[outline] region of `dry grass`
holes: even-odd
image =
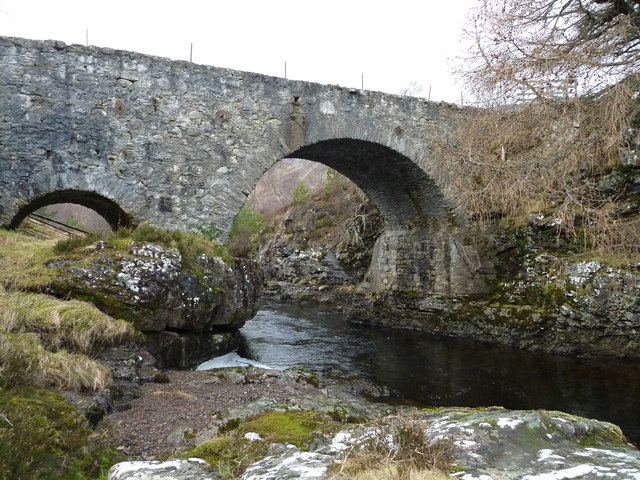
[[[378,480],[394,479],[401,480],[433,480],[447,478],[446,473],[450,471],[451,461],[452,443],[448,440],[432,440],[427,437],[419,422],[408,418],[399,417],[392,420],[392,424],[374,424],[369,434],[363,442],[355,445],[349,450],[340,467],[330,478],[337,480],[347,479]]]
[[[30,237],[18,233],[0,229],[0,285],[7,289],[42,291],[51,281],[51,270],[46,266],[46,262],[54,257],[53,248],[56,242],[55,240],[43,240]]]
[[[116,320],[104,314],[91,304],[75,300],[63,301],[46,295],[17,292],[0,294],[0,329],[9,332],[36,332],[44,345],[51,350],[67,349],[77,353],[93,354],[106,346],[118,344],[134,339],[136,334],[132,325],[123,320]]]
[[[449,191],[450,197],[458,200],[460,209],[483,225],[490,225],[498,218],[509,217],[524,221],[532,213],[544,212],[547,217],[555,220],[559,234],[581,239],[587,249],[600,254],[617,254],[632,258],[640,256],[640,224],[637,219],[624,217],[602,190],[598,177],[614,168],[622,167],[623,150],[637,148],[632,137],[640,115],[640,109],[634,84],[630,82],[620,84],[601,93],[600,97],[562,102],[556,101],[534,103],[528,107],[510,111],[486,109],[471,114],[467,111],[458,118],[452,118],[457,127],[448,139],[441,131],[433,139],[439,154],[437,173],[441,184]]]
[[[52,353],[44,348],[38,336],[33,333],[16,333],[0,332],[0,384],[4,388],[10,388],[22,385],[33,384],[58,387],[67,390],[79,391],[86,390],[96,391],[107,387],[111,381],[111,374],[107,368],[83,355],[73,354],[63,351]]]
[[[412,468],[402,471],[395,463],[388,463],[374,468],[356,472],[349,473],[345,472],[340,472],[329,477],[332,480],[426,480],[451,480],[451,476],[440,471],[436,470]]]
[[[186,392],[180,391],[163,391],[159,390],[153,392],[153,395],[159,396],[168,397],[178,398],[182,400],[195,400],[196,397]]]
[[[48,384],[66,390],[81,391],[85,390],[96,391],[104,389],[110,384],[112,379],[110,370],[103,365],[83,355],[69,353],[65,351],[61,351],[54,353],[48,352],[42,363],[42,370],[43,380]]]

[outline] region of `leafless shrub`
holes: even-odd
[[[639,79],[634,77],[602,92],[596,97],[575,99],[568,101],[538,101],[528,106],[510,109],[496,108],[451,113],[455,131],[448,137],[441,132],[433,138],[438,154],[440,182],[459,203],[460,208],[483,225],[491,224],[496,218],[509,217],[525,220],[532,213],[543,212],[550,218],[560,234],[582,239],[585,246],[597,252],[633,256],[640,253],[640,227],[636,219],[623,217],[614,206],[614,201],[601,191],[598,178],[610,169],[622,166],[622,149],[629,147],[628,132],[636,128],[640,111],[637,90]]]

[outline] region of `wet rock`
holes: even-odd
[[[616,426],[603,422],[581,418],[553,411],[511,411],[496,408],[479,411],[472,409],[446,409],[436,413],[415,412],[404,417],[387,417],[373,425],[353,427],[337,434],[329,444],[321,446],[319,451],[304,452],[291,445],[280,445],[273,448],[269,456],[251,466],[242,476],[244,480],[295,478],[324,478],[329,465],[344,458],[344,454],[374,435],[385,437],[389,442],[393,442],[394,425],[409,421],[415,426],[423,430],[432,442],[441,441],[451,445],[450,453],[457,477],[467,480],[542,480],[570,478],[591,479],[609,478],[634,480],[640,477],[640,452],[626,443],[620,431]]]
[[[242,340],[237,331],[233,331],[205,333],[182,333],[170,331],[151,332],[146,335],[146,346],[156,359],[155,367],[160,368],[188,368],[193,366],[204,359],[222,355],[238,348]]]

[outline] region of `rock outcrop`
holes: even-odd
[[[206,464],[202,459],[175,460],[163,462],[156,461],[136,462],[123,462],[113,467],[109,472],[108,480],[214,480],[221,478],[207,471]]]
[[[640,273],[636,264],[626,268],[614,267],[595,261],[581,261],[552,253],[533,241],[534,229],[516,239],[521,246],[506,242],[504,250],[495,260],[501,271],[499,277],[492,281],[490,290],[484,295],[467,296],[425,295],[415,291],[392,291],[380,295],[363,308],[351,312],[350,321],[354,323],[417,329],[439,334],[471,337],[521,348],[564,354],[640,358],[640,300],[637,295],[637,286],[640,282]]]
[[[621,480],[637,480],[640,476],[640,452],[627,442],[619,428],[607,422],[582,418],[555,411],[511,411],[499,407],[418,409],[413,407],[368,402],[354,390],[354,384],[331,381],[312,391],[296,389],[285,402],[262,398],[246,404],[220,410],[216,415],[218,425],[238,425],[267,411],[298,412],[323,412],[335,420],[341,418],[344,424],[338,433],[317,432],[307,449],[284,443],[270,443],[255,432],[244,433],[244,438],[250,442],[267,442],[264,456],[247,467],[240,477],[244,480],[314,479],[329,478],[331,466],[345,461],[354,450],[376,438],[384,439],[385,445],[394,444],[405,431],[418,432],[448,460],[455,477],[467,480],[539,480],[576,478],[587,480],[606,478]],[[113,466],[108,480],[190,478],[194,480],[217,478],[214,472],[194,469],[194,460],[172,460],[163,463],[149,462],[129,462]],[[286,377],[295,378],[296,372],[259,371],[250,368],[243,373],[236,370],[218,374],[222,382],[268,382],[281,381]],[[181,469],[192,471],[189,477],[182,477]],[[169,471],[176,477],[167,477]]]
[[[237,259],[231,264],[220,258],[202,254],[193,258],[185,258],[178,250],[144,242],[132,242],[123,250],[104,248],[102,241],[76,255],[60,258],[49,263],[49,267],[56,269],[55,278],[51,285],[51,293],[59,296],[76,298],[90,301],[107,314],[130,321],[146,335],[148,348],[158,361],[160,367],[187,367],[208,356],[225,353],[238,346],[238,340],[235,331],[256,314],[261,278],[253,261]]]

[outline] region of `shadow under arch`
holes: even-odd
[[[286,158],[299,158],[324,164],[346,176],[352,181],[367,195],[380,211],[384,219],[386,227],[391,229],[420,227],[426,225],[431,218],[447,216],[451,211],[439,186],[419,167],[410,159],[386,146],[368,141],[346,138],[321,141],[301,148],[289,154]]]
[[[111,200],[94,192],[83,191],[79,190],[59,190],[44,195],[33,200],[21,208],[15,216],[9,226],[10,230],[18,227],[27,216],[39,209],[53,204],[68,203],[78,204],[93,210],[105,219],[106,221],[114,231],[122,227],[127,227],[132,225],[132,218],[117,204]]]

